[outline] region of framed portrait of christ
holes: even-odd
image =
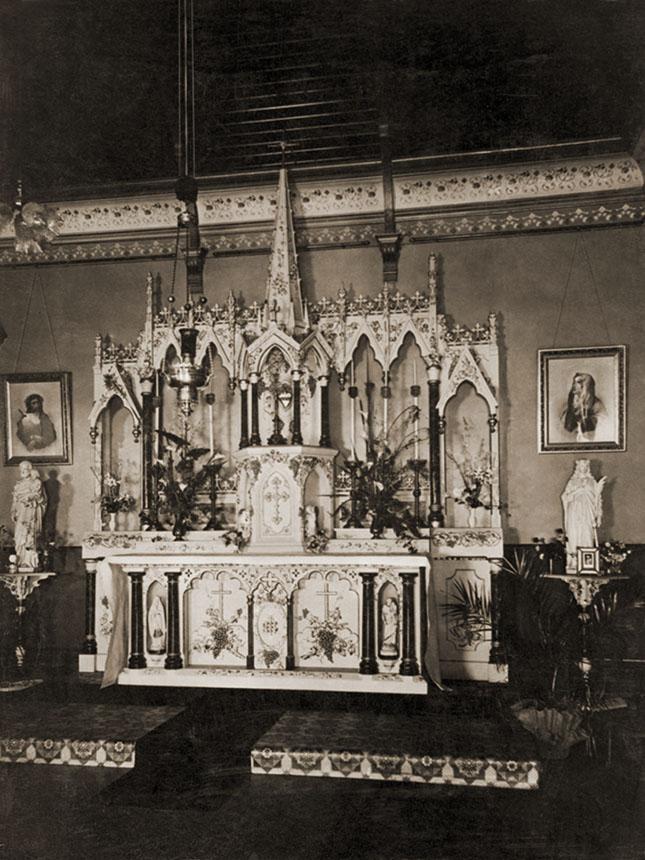
[[[624,451],[626,444],[626,346],[602,346],[565,349],[547,349],[538,351],[538,449],[540,453],[611,451]]]
[[[15,465],[25,460],[35,464],[70,464],[72,460],[71,413],[71,372],[44,372],[5,374],[0,376],[3,430],[5,443],[5,465]]]

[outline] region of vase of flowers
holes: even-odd
[[[472,528],[476,526],[478,521],[477,512],[481,509],[492,510],[491,495],[492,471],[490,464],[490,456],[486,448],[485,440],[483,438],[475,452],[472,441],[473,423],[464,417],[462,436],[462,457],[460,461],[453,455],[448,452],[448,457],[456,466],[463,485],[461,491],[452,495],[456,504],[464,505],[468,510],[467,525]]]
[[[108,528],[111,532],[116,531],[116,520],[118,512],[126,512],[132,509],[135,503],[134,497],[128,493],[121,492],[121,480],[109,472],[102,480],[102,490],[100,502],[102,514],[107,515],[108,523]]]

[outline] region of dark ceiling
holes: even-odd
[[[280,163],[280,141],[287,143],[289,162],[301,167],[368,161],[379,157],[378,123],[389,123],[394,157],[456,156],[480,150],[514,149],[620,137],[629,148],[641,128],[644,83],[645,4],[637,0],[557,0],[283,0],[195,0],[196,159],[198,176],[273,169]],[[150,185],[176,175],[177,79],[177,0],[17,0],[1,5],[1,70],[5,117],[4,196],[10,194],[17,175],[23,176],[27,195],[72,193],[72,189],[131,183]]]

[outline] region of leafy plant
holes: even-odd
[[[467,581],[457,579],[452,586],[451,600],[443,603],[443,613],[448,622],[450,627],[458,629],[469,646],[480,640],[483,634],[490,631],[492,620],[492,608],[490,596],[486,594],[477,582]]]
[[[387,434],[372,435],[368,418],[361,410],[365,428],[366,455],[365,462],[358,466],[355,481],[355,497],[361,521],[368,518],[371,532],[375,538],[381,537],[390,528],[412,553],[415,549],[412,539],[420,537],[419,529],[407,503],[401,500],[398,495],[404,487],[407,466],[399,462],[404,452],[415,443],[415,433],[409,431],[409,425],[418,416],[418,407],[412,405],[401,411],[389,427]],[[391,448],[389,438],[399,421],[403,430],[401,442]],[[351,474],[353,466],[346,465],[342,467]],[[347,507],[346,501],[339,508]]]
[[[166,460],[158,460],[154,465],[154,473],[157,485],[160,511],[169,514],[173,519],[173,535],[180,540],[196,520],[198,494],[207,482],[209,474],[205,464],[196,471],[196,461],[209,452],[208,448],[192,447],[188,439],[166,431],[157,431],[173,447],[168,452]]]

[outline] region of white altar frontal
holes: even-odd
[[[82,545],[86,571],[86,634],[79,660],[80,671],[106,671],[105,683],[165,685],[238,686],[426,693],[428,680],[440,684],[441,677],[499,681],[506,678],[496,640],[495,561],[502,554],[497,421],[499,362],[495,314],[471,329],[450,322],[438,309],[438,260],[430,254],[426,291],[404,295],[397,286],[391,237],[378,237],[384,261],[383,289],[372,297],[352,296],[342,287],[335,298],[308,304],[302,296],[286,171],[282,169],[276,197],[275,229],[264,302],[249,305],[230,294],[224,305],[207,306],[200,277],[203,258],[188,240],[186,302],[177,307],[173,291],[162,308],[159,282],[147,277],[145,323],[135,344],[120,345],[99,334],[95,343],[94,404],[89,417],[95,496],[94,529]]]
[[[286,554],[232,553],[204,534],[191,533],[181,544],[166,540],[125,545],[130,537],[125,534],[92,541],[84,548],[88,569],[96,571],[96,604],[99,609],[95,638],[96,655],[81,655],[81,668],[105,671],[110,645],[120,640],[126,645],[116,666],[107,666],[109,671],[118,671],[119,684],[277,688],[395,693],[424,693],[428,690],[420,669],[428,644],[427,607],[430,568],[426,557],[383,550],[382,554]],[[163,617],[156,621],[154,606],[163,605]],[[393,618],[389,607],[398,607]]]

